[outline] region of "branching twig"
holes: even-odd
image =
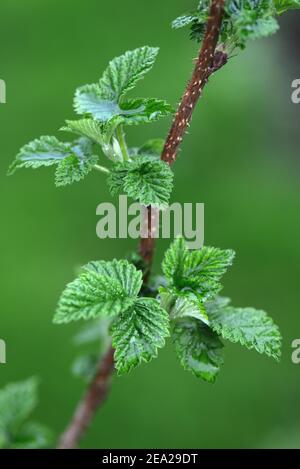
[[[227,61],[227,54],[221,51],[215,51],[218,43],[224,5],[224,0],[213,0],[207,25],[207,29],[193,74],[184,94],[165,144],[161,159],[171,165],[175,161],[178,150],[188,126],[198,100],[211,74],[223,66]],[[100,365],[99,370],[77,408],[71,423],[60,439],[58,449],[76,448],[98,408],[102,405],[109,389],[110,379],[114,368],[113,349],[111,348]],[[150,271],[154,255],[156,227],[153,220],[153,210],[148,207],[145,221],[148,227],[147,237],[140,240],[139,252],[148,267],[144,279],[144,283],[148,281]]]

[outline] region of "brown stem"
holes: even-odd
[[[202,45],[199,56],[196,63],[192,78],[189,82],[177,112],[164,147],[161,159],[171,165],[175,161],[178,150],[188,126],[197,103],[206,84],[210,75],[215,71],[215,67],[220,58],[220,52],[218,52],[215,59],[215,52],[219,37],[223,14],[224,0],[214,0],[212,3],[205,36]],[[220,66],[225,65],[221,59]],[[226,53],[223,60],[227,59]]]
[[[220,51],[216,51],[222,19],[224,4],[224,0],[213,0],[210,11],[206,32],[192,78],[186,89],[165,144],[161,159],[171,165],[175,161],[179,147],[190,121],[197,102],[210,75],[224,65],[227,61],[227,53]],[[76,447],[90,423],[95,413],[105,400],[110,386],[110,381],[114,366],[114,351],[111,347],[100,364],[99,369],[77,408],[72,421],[61,437],[58,447],[60,449],[70,449]],[[148,207],[145,216],[145,226],[147,226],[147,235],[140,240],[139,252],[148,267],[144,277],[144,283],[147,283],[154,255],[156,230],[157,231],[155,210]]]
[[[112,347],[110,348],[100,363],[99,368],[86,393],[83,397],[76,410],[72,420],[60,439],[57,449],[71,449],[76,448],[80,440],[86,431],[97,409],[102,405],[106,398],[110,387],[110,379],[114,369],[114,351]]]
[[[181,143],[189,125],[193,112],[205,86],[210,76],[227,63],[227,54],[220,50],[216,50],[219,38],[225,0],[213,0],[211,7],[205,35],[195,67],[192,77],[188,84],[175,116],[162,153],[161,159],[170,165],[174,163]],[[148,230],[149,236],[140,240],[139,252],[148,267],[147,272],[146,280],[148,279],[154,255],[155,241],[153,234],[156,234],[157,228],[152,225],[152,228]],[[145,223],[151,219],[151,207],[148,207]]]

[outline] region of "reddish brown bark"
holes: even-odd
[[[176,114],[162,152],[161,159],[171,165],[175,162],[179,147],[187,130],[195,108],[210,75],[227,63],[227,54],[220,50],[216,52],[222,20],[224,4],[224,0],[213,0],[207,25],[206,32],[195,67],[191,80],[188,84]],[[139,252],[148,267],[145,279],[148,279],[154,255],[155,247],[155,240],[153,236],[157,229],[152,225],[152,229],[149,230],[149,236],[140,240]],[[148,212],[147,217],[151,219],[151,207],[148,207]]]
[[[110,387],[110,381],[114,368],[114,351],[112,347],[110,348],[105,356],[101,361],[99,368],[86,393],[77,407],[75,413],[71,422],[61,437],[57,449],[72,449],[77,447],[78,443],[86,431],[97,409],[102,405],[106,398]]]

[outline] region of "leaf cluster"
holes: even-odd
[[[111,193],[125,194],[145,205],[164,206],[168,204],[173,185],[173,174],[168,165],[158,159],[164,145],[160,139],[153,139],[138,148],[128,148],[125,139],[124,126],[153,122],[172,113],[174,109],[163,100],[152,98],[128,98],[127,95],[154,65],[159,49],[145,46],[126,53],[112,60],[97,83],[85,85],[76,90],[74,100],[74,110],[81,117],[76,120],[67,120],[61,130],[79,137],[72,142],[62,142],[55,137],[43,136],[22,147],[15,160],[9,168],[9,174],[13,174],[17,170],[23,168],[37,168],[51,166],[56,166],[55,181],[57,186],[65,186],[82,180],[94,169],[99,169],[109,175],[108,182]],[[99,165],[100,157],[99,149],[110,165],[110,169]]]
[[[274,34],[279,28],[277,20],[277,16],[288,10],[300,8],[300,0],[294,0],[226,0],[223,20],[222,25],[220,41],[227,46],[244,48],[249,40],[257,39]],[[200,42],[204,36],[211,3],[209,0],[200,0],[196,9],[181,16],[175,19],[172,24],[173,29],[177,29],[188,26],[190,27],[190,37]]]

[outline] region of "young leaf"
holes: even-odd
[[[142,98],[128,100],[123,102],[121,106],[122,123],[126,125],[137,125],[141,123],[145,123],[145,124],[154,122],[173,113],[175,109],[165,101],[153,98],[144,99]]]
[[[116,350],[115,355],[116,368],[120,374],[127,373],[139,365],[143,362],[148,362],[157,355],[158,348],[164,347],[165,339],[169,334],[169,321],[168,314],[159,305],[156,299],[148,298],[140,298],[135,302],[134,306],[123,312],[116,320],[112,328],[112,337],[113,345]]]
[[[86,138],[82,138],[71,143],[64,143],[53,137],[49,137],[45,136],[35,140],[23,147],[10,167],[8,174],[11,175],[18,169],[23,168],[38,168],[42,166],[50,166],[57,165],[55,180],[57,186],[61,186],[82,180],[91,170],[98,160],[98,157],[92,153],[92,141]]]
[[[168,250],[166,251],[162,265],[162,269],[164,274],[172,286],[177,286],[177,279],[181,279],[183,275],[183,268],[186,259],[188,255],[188,250],[184,238],[177,238],[170,246]]]
[[[236,308],[230,306],[222,307],[210,308],[209,315],[210,324],[213,330],[224,338],[233,342],[238,342],[250,349],[254,349],[278,360],[281,354],[281,336],[278,328],[270,317],[263,311],[252,308]]]
[[[300,7],[300,0],[274,0],[275,7],[278,14],[281,14],[286,11],[292,9],[299,9]]]
[[[61,142],[54,137],[47,136],[43,136],[39,139],[37,139],[22,147],[15,160],[10,167],[8,173],[10,175],[14,173],[17,169],[24,168],[38,168],[42,166],[49,166],[58,164],[61,160],[73,154],[72,152],[70,144]]]
[[[197,296],[191,293],[187,292],[178,296],[172,309],[170,314],[172,319],[179,319],[187,317],[192,317],[201,321],[205,324],[209,326],[209,321],[207,313],[205,308],[202,302]]]
[[[101,122],[110,122],[111,120],[118,125],[123,123],[129,125],[152,122],[173,112],[173,108],[164,101],[153,99],[137,99],[123,100],[124,95],[134,87],[137,81],[141,79],[151,68],[158,53],[158,49],[148,47],[144,47],[133,51],[129,51],[112,61],[103,75],[98,84],[92,84],[81,87],[76,90],[74,101],[74,108],[77,113],[87,115]]]
[[[108,179],[109,187],[112,195],[124,193],[135,200],[146,206],[151,205],[155,207],[163,207],[168,205],[173,185],[173,174],[169,166],[165,163],[159,160],[155,160],[151,157],[142,156],[138,156],[131,162],[118,163],[113,167]]]
[[[189,251],[186,246],[185,242],[182,238],[178,238],[169,248],[165,255],[162,267],[165,275],[168,279],[171,286],[179,290],[187,289],[201,295],[204,300],[215,295],[221,287],[219,281],[228,268],[232,264],[235,253],[230,250],[222,250],[217,248],[205,247],[197,251]]]
[[[54,323],[59,324],[68,323],[72,321],[77,321],[81,319],[93,319],[99,316],[113,316],[118,314],[132,305],[132,299],[128,297],[118,281],[115,279],[100,275],[94,272],[86,272],[67,286],[60,299],[56,313],[54,317]]]
[[[146,73],[150,71],[157,57],[159,49],[157,48],[156,48],[146,46],[130,51],[112,60],[99,82],[102,97],[107,100],[117,101],[129,91],[134,88],[137,82],[143,78]]]
[[[130,263],[126,260],[114,260],[109,262],[105,261],[95,261],[91,262],[84,266],[84,270],[92,272],[117,280],[123,289],[129,297],[136,298],[140,291],[143,282],[142,277],[142,272],[136,269],[135,266]]]
[[[54,317],[54,323],[58,324],[67,323],[73,321],[93,319],[99,316],[104,317],[113,317],[132,306],[141,286],[141,274],[131,265],[126,261],[114,261],[110,262],[93,262],[84,267],[83,273],[66,287],[59,301],[57,311]]]
[[[237,45],[243,48],[248,40],[256,39],[267,36],[276,32],[279,26],[274,16],[275,12],[273,2],[268,0],[249,0],[239,1],[231,0],[225,7],[225,11],[226,21],[224,22],[225,26],[225,31],[223,28],[223,35],[233,38]]]
[[[118,120],[113,120],[109,123],[103,123],[91,118],[87,118],[74,121],[66,120],[66,126],[62,127],[60,130],[77,134],[82,137],[86,137],[90,139],[94,142],[102,146],[110,143],[115,127],[119,124]]]
[[[82,138],[77,141],[75,141],[72,147],[73,154],[67,157],[60,161],[57,167],[55,175],[55,180],[56,186],[63,186],[77,182],[81,180],[89,174],[92,170],[98,160],[98,156],[92,153],[92,149],[91,140],[86,138]]]
[[[74,108],[77,114],[82,114],[92,116],[93,118],[103,122],[109,121],[117,116],[122,116],[122,110],[119,105],[117,101],[108,100],[104,98],[101,90],[99,84],[91,84],[89,85],[85,85],[77,89],[75,94],[74,103]]]
[[[152,98],[146,99],[141,98],[126,100],[121,103],[103,100],[102,93],[98,84],[93,85],[87,85],[77,89],[74,102],[75,111],[79,114],[86,114],[103,123],[108,123],[130,125],[136,125],[140,123],[151,123],[174,112],[173,107],[164,101]]]
[[[176,18],[176,19],[172,21],[172,28],[175,29],[179,29],[190,25],[196,21],[198,20],[198,12],[192,13],[192,12],[180,16]]]
[[[225,9],[221,32],[221,39],[222,43],[234,44],[239,47],[244,48],[247,40],[256,39],[267,36],[274,33],[278,30],[278,24],[275,18],[275,10],[273,1],[269,0],[228,0],[225,4]],[[209,16],[210,0],[203,0],[199,2],[198,10],[179,17],[172,24],[173,28],[177,29],[188,25],[191,29],[191,38],[202,42],[206,29],[206,24]],[[280,8],[277,9],[278,13]]]
[[[222,343],[216,334],[202,322],[194,318],[185,318],[173,322],[171,334],[177,356],[185,370],[190,371],[197,377],[201,377],[204,381],[214,382],[218,374],[223,363]]]

